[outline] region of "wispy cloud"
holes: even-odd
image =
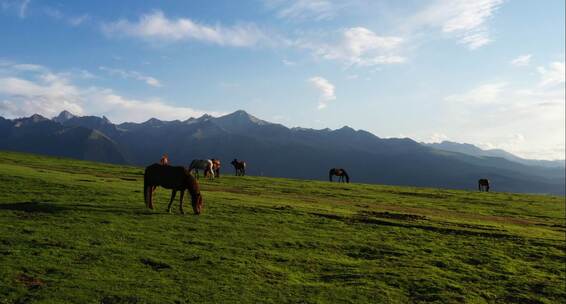
[[[118,76],[124,79],[133,79],[145,82],[147,85],[155,87],[160,87],[162,86],[161,82],[157,79],[153,77],[145,75],[139,72],[113,68],[102,66],[99,67],[100,70],[109,73],[107,74]]]
[[[493,41],[489,31],[488,22],[505,1],[501,0],[476,0],[472,1],[464,0],[437,0],[433,4],[416,14],[409,22],[416,28],[424,26],[438,28],[444,33],[450,37],[454,37],[461,43],[473,50],[483,46]]]
[[[68,16],[58,9],[51,7],[47,7],[43,10],[45,14],[46,15],[53,19],[58,20],[62,20],[68,23],[69,25],[74,26],[78,26],[90,20],[91,19],[90,15],[86,14],[84,14],[76,16]]]
[[[301,48],[305,48],[311,50],[315,56],[325,59],[332,60],[337,60],[346,63],[347,65],[370,66],[374,65],[403,63],[406,59],[402,56],[398,55],[399,47],[403,42],[402,37],[390,36],[381,36],[366,28],[362,27],[355,27],[342,30],[338,34],[338,39],[329,39],[335,41],[329,42],[324,42],[313,40],[300,40],[295,44]]]
[[[115,122],[134,121],[143,121],[153,117],[158,117],[164,119],[185,119],[202,115],[206,112],[187,107],[171,105],[164,101],[157,98],[147,99],[139,99],[122,96],[111,89],[91,86],[84,87],[74,84],[68,73],[53,73],[47,68],[27,70],[25,76],[10,64],[2,62],[0,78],[0,116],[9,117],[17,117],[26,116],[37,113],[49,117],[53,117],[63,110],[68,110],[78,115],[106,115]],[[222,114],[217,112],[207,112],[212,115]],[[14,75],[7,75],[12,71]]]
[[[335,92],[335,86],[326,79],[320,76],[311,77],[308,81],[311,85],[319,91],[320,97],[319,95],[318,108],[320,110],[326,108],[329,102],[336,99]]]
[[[131,21],[123,19],[114,22],[102,24],[102,30],[109,35],[123,35],[148,40],[169,41],[174,42],[191,40],[225,46],[244,47],[255,46],[259,44],[268,42],[270,40],[269,36],[264,34],[258,27],[253,24],[241,24],[229,27],[218,25],[212,26],[199,23],[188,18],[169,18],[161,11],[155,11],[141,16],[138,21]]]
[[[5,11],[11,11],[16,14],[17,14],[18,17],[22,19],[26,18],[28,7],[30,3],[30,0],[1,0],[0,3],[0,7]]]
[[[337,10],[340,7],[335,1],[325,0],[266,0],[264,2],[268,8],[275,10],[278,18],[296,20],[326,20],[334,18]]]
[[[530,64],[530,60],[532,56],[531,54],[524,54],[526,55],[521,55],[511,61],[511,65],[519,67],[523,66],[527,66]]]

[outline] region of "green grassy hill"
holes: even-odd
[[[170,193],[163,189],[157,190],[157,211],[145,209],[142,190],[143,168],[118,166],[16,153],[0,152],[0,303],[325,303],[367,302],[372,303],[556,303],[566,301],[565,197],[488,193],[358,184],[341,185],[324,182],[269,178],[224,176],[213,181],[201,181],[205,203],[204,215],[179,215],[177,201],[173,214],[164,213]]]

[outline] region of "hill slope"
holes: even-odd
[[[213,181],[202,181],[206,212],[200,216],[164,213],[169,193],[161,188],[157,190],[157,212],[146,211],[142,197],[142,169],[0,151],[0,303],[88,303],[227,303],[287,302],[428,303],[557,303],[566,300],[564,197],[540,196],[356,184],[344,184],[271,178],[226,176]]]

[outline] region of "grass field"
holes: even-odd
[[[201,181],[205,203],[204,213],[200,216],[179,214],[177,201],[172,215],[164,212],[171,192],[157,189],[156,212],[145,209],[142,190],[143,168],[109,165],[0,151],[0,303],[365,303],[557,303],[566,301],[565,197],[488,193],[358,184],[342,184],[273,178],[223,176],[213,181]]]

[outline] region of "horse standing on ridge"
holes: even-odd
[[[212,161],[207,159],[202,159],[200,160],[194,159],[189,166],[189,172],[193,172],[193,170],[195,171],[195,175],[198,180],[199,176],[199,169],[203,170],[204,174],[205,177],[214,178],[213,166],[213,162]]]
[[[245,161],[239,161],[236,159],[235,159],[230,163],[234,166],[235,170],[235,175],[238,176],[244,176],[246,172],[246,165]]]
[[[203,206],[203,202],[198,181],[184,167],[176,166],[166,166],[158,164],[153,164],[145,168],[144,177],[144,200],[147,207],[154,210],[153,197],[155,189],[159,186],[172,190],[171,198],[168,206],[167,211],[171,213],[171,207],[176,195],[177,191],[181,191],[180,198],[180,212],[184,215],[183,204],[184,191],[187,189],[191,197],[191,202],[194,213],[198,215],[202,212]]]
[[[479,179],[478,182],[478,191],[483,192],[481,191],[489,192],[490,187],[489,180],[487,179]]]
[[[338,182],[344,182],[349,183],[350,181],[349,175],[348,174],[344,169],[340,168],[333,168],[329,170],[329,181],[332,182],[333,182],[333,176],[338,176],[339,178]]]

